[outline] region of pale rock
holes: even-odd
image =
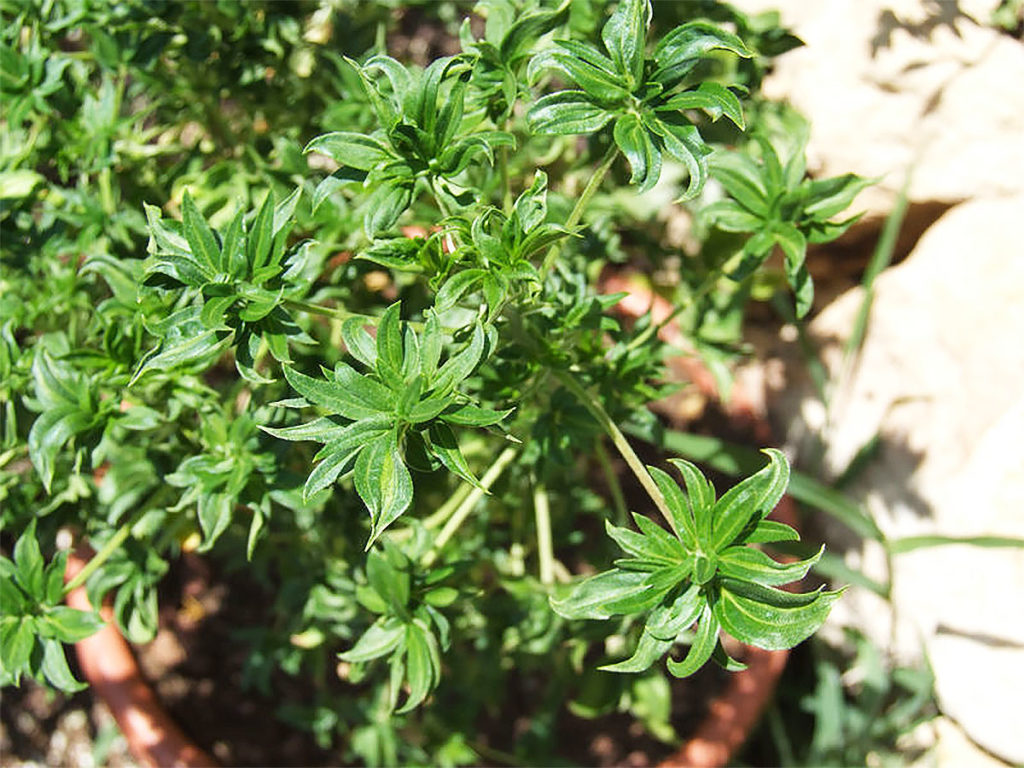
[[[817,176],[833,176],[851,172],[882,180],[859,196],[855,208],[882,217],[889,211],[909,169],[913,167],[910,202],[957,202],[977,196],[1002,195],[1024,192],[1024,45],[987,25],[998,0],[803,0],[740,0],[736,4],[749,13],[779,7],[783,20],[807,44],[776,59],[776,69],[763,83],[768,97],[788,100],[810,119],[809,170]]]
[[[1024,269],[1024,250],[1016,230],[1024,215],[1024,194],[1012,197],[971,201],[953,207],[926,231],[907,260],[879,276],[869,327],[856,368],[840,376],[841,351],[863,299],[861,290],[848,291],[811,322],[809,333],[824,346],[823,361],[839,384],[827,413],[814,401],[812,389],[790,383],[778,394],[774,413],[787,426],[791,444],[820,431],[825,446],[812,448],[832,475],[843,471],[860,447],[877,434],[883,443],[878,457],[861,473],[851,493],[860,497],[888,538],[927,535],[1024,537]],[[1024,682],[1024,550],[954,545],[908,551],[894,556],[892,605],[865,590],[851,589],[833,610],[833,629],[844,624],[860,627],[878,644],[889,645],[899,661],[910,662],[927,653],[934,666],[940,707],[978,743],[1005,760],[1024,763],[1024,732],[1019,728],[1020,695]],[[880,545],[854,542],[846,554],[849,563],[877,579],[885,579],[885,557]]]

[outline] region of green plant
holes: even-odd
[[[599,270],[649,237],[648,264],[668,264],[673,254],[629,203],[636,192],[687,202],[710,230],[752,232],[750,241],[709,247],[703,274],[678,276],[688,296],[675,306],[699,325],[710,315],[703,300],[724,298],[740,316],[755,280],[772,285],[771,249],[781,246],[801,315],[811,302],[802,243],[832,239],[850,222],[832,223],[864,182],[853,177],[809,182],[795,154],[782,173],[766,127],[753,144],[744,136],[744,107],[758,115],[757,69],[737,69],[736,58],[766,57],[700,12],[649,42],[653,7],[645,0],[621,0],[607,16],[602,4],[494,0],[480,4],[485,37],[462,25],[461,52],[418,69],[374,48],[348,51],[330,37],[330,6],[185,4],[161,22],[142,2],[97,12],[58,1],[39,19],[29,3],[7,2],[3,52],[7,130],[2,169],[4,249],[2,494],[4,531],[19,531],[13,562],[1,561],[17,602],[5,603],[0,658],[6,683],[30,673],[68,691],[77,686],[57,663],[58,648],[100,625],[56,606],[66,589],[85,583],[95,604],[111,593],[118,623],[134,641],[150,639],[157,627],[156,584],[182,549],[197,549],[274,587],[267,626],[247,628],[255,653],[246,677],[269,687],[268,664],[299,674],[342,659],[345,683],[371,689],[356,701],[342,689],[318,687],[311,710],[286,710],[329,744],[337,735],[367,762],[474,761],[452,734],[471,734],[478,709],[497,707],[510,672],[544,677],[546,701],[563,701],[600,649],[637,645],[628,661],[601,657],[605,670],[640,673],[681,643],[690,649],[667,667],[676,676],[690,675],[710,659],[735,670],[718,633],[766,648],[791,648],[818,629],[840,592],[788,593],[775,587],[801,579],[821,554],[783,565],[753,545],[793,541],[796,531],[766,518],[786,489],[790,468],[781,453],[719,498],[696,466],[674,459],[686,487],[639,458],[620,426],[652,424],[646,405],[666,389],[656,323],[621,324],[610,312],[622,296],[600,294]],[[98,552],[72,584],[61,588],[59,553],[41,578],[39,546],[64,525],[84,534]],[[657,700],[665,681],[648,671],[620,699],[666,740],[673,734]],[[551,754],[556,706],[539,706],[530,760]],[[565,563],[604,568],[613,556],[608,539],[587,532],[596,522],[628,556],[596,576],[578,579]],[[648,497],[630,527],[619,482],[634,483]],[[611,471],[606,444],[618,452],[633,477],[623,481]],[[713,203],[702,193],[710,177],[733,199]],[[730,10],[733,26],[778,39]],[[387,19],[367,10],[363,25],[385,32]],[[611,502],[594,491],[593,476],[603,472]],[[715,120],[729,118],[730,150]],[[761,166],[742,152],[759,147]],[[644,511],[659,511],[667,531]]]

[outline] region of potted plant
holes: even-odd
[[[316,707],[346,713],[307,724],[328,742],[339,735],[348,755],[368,762],[473,761],[489,746],[469,739],[482,712],[500,713],[516,677],[534,699],[516,745],[524,760],[550,754],[560,703],[592,685],[601,709],[623,707],[669,741],[676,737],[663,716],[644,711],[644,690],[666,691],[666,674],[683,679],[713,660],[729,671],[743,669],[722,638],[765,649],[789,649],[819,628],[840,591],[787,592],[817,561],[778,562],[761,545],[797,539],[794,528],[767,517],[785,492],[790,471],[784,454],[768,447],[763,469],[720,493],[694,464],[670,457],[645,464],[621,427],[657,432],[647,404],[664,391],[662,328],[674,318],[714,372],[735,350],[746,302],[791,286],[799,317],[812,306],[805,247],[837,237],[853,220],[835,220],[865,183],[853,176],[817,181],[805,179],[799,121],[756,96],[767,56],[791,43],[775,24],[756,23],[728,7],[677,7],[655,28],[648,0],[551,5],[509,2],[482,3],[480,23],[462,25],[459,52],[421,67],[400,62],[380,49],[332,63],[345,103],[334,103],[302,154],[281,142],[272,164],[261,163],[268,121],[246,120],[247,80],[197,144],[214,153],[219,135],[252,141],[218,162],[193,162],[160,171],[179,185],[163,205],[124,209],[113,174],[134,166],[152,175],[159,127],[136,157],[111,137],[143,123],[121,108],[128,92],[151,111],[181,102],[181,93],[133,91],[162,65],[187,74],[192,33],[153,42],[151,19],[119,16],[112,43],[94,20],[92,56],[112,58],[83,119],[107,109],[110,162],[96,172],[103,224],[79,229],[70,288],[32,282],[32,270],[66,253],[67,243],[33,251],[69,227],[68,206],[45,175],[8,170],[4,227],[19,256],[6,280],[31,302],[4,306],[5,527],[0,658],[5,685],[30,677],[62,690],[77,689],[61,644],[80,640],[102,627],[97,613],[63,606],[64,595],[85,585],[92,607],[112,599],[111,617],[131,641],[146,642],[156,631],[159,581],[178,554],[192,550],[239,570],[270,591],[267,625],[250,630],[252,681],[269,686],[269,665],[335,680],[316,690]],[[599,292],[601,269],[629,257],[654,271],[673,294],[671,316],[620,323],[610,312],[624,295]],[[38,97],[77,73],[74,63],[40,63],[45,29],[22,16],[23,39],[5,42]],[[653,200],[689,205],[699,250],[682,258],[650,234]],[[291,72],[312,93],[318,42],[331,39],[325,13],[310,14]],[[66,585],[64,551],[47,558],[61,524],[86,536],[95,554]],[[240,10],[216,29],[271,37],[272,17]],[[38,297],[53,289],[65,300],[56,312],[71,324],[46,331]],[[18,120],[43,109],[23,93]],[[250,208],[226,201],[225,189],[255,200]],[[145,234],[145,254],[130,252]]]

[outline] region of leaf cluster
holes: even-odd
[[[792,563],[780,563],[751,545],[799,539],[797,532],[787,525],[765,518],[784,493],[789,477],[788,463],[779,450],[766,449],[770,462],[765,468],[738,484],[716,500],[713,486],[692,463],[680,459],[670,460],[683,476],[686,492],[665,472],[655,467],[647,467],[665,497],[673,530],[671,534],[643,515],[633,514],[639,533],[607,523],[607,533],[630,556],[616,561],[614,568],[579,582],[565,598],[551,600],[553,609],[568,619],[606,619],[614,615],[648,613],[633,657],[601,668],[616,672],[641,672],[665,654],[696,621],[697,627],[688,652],[681,661],[668,659],[668,670],[677,677],[689,676],[712,658],[728,670],[742,669],[744,665],[729,657],[718,634],[723,630],[744,643],[773,650],[791,648],[818,630],[840,592],[789,593],[775,587],[802,579],[822,554]]]

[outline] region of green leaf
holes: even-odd
[[[719,551],[731,544],[754,516],[763,518],[771,511],[781,498],[789,482],[789,466],[784,454],[775,449],[764,449],[770,460],[767,466],[755,474],[739,483],[723,495],[715,505],[713,513],[713,549]]]
[[[46,491],[50,492],[57,455],[67,442],[77,434],[86,430],[92,425],[92,419],[90,415],[66,406],[59,409],[46,411],[37,418],[30,429],[27,442],[30,459],[38,472]]]
[[[668,474],[656,467],[648,466],[647,469],[662,492],[672,517],[673,526],[685,547],[691,551],[697,549],[697,539],[694,519],[689,504],[676,483]]]
[[[606,619],[617,613],[625,612],[609,606],[616,606],[627,600],[643,595],[652,588],[646,582],[648,574],[644,572],[613,569],[585,579],[575,584],[567,596],[561,599],[550,598],[550,603],[553,610],[561,616],[568,619]]]
[[[38,622],[38,631],[41,636],[54,638],[66,643],[74,643],[93,635],[103,627],[105,623],[97,613],[78,610],[59,605],[47,610]]]
[[[710,543],[712,513],[715,503],[715,494],[714,489],[698,468],[690,462],[683,459],[668,459],[679,470],[683,477],[691,510],[694,518],[694,526],[693,531],[698,542],[706,544]]]
[[[323,134],[309,142],[303,151],[305,153],[315,152],[329,156],[340,165],[355,168],[360,170],[369,171],[393,158],[388,146],[381,140],[369,135],[344,131]]]
[[[378,324],[376,340],[376,366],[380,376],[386,381],[402,382],[402,374],[404,354],[403,332],[404,328],[400,318],[401,308],[401,302],[395,302],[388,307],[383,314]]]
[[[448,392],[453,390],[472,373],[483,357],[485,349],[485,339],[483,329],[478,322],[474,327],[469,341],[463,349],[452,356],[442,365],[432,383],[435,392]]]
[[[454,425],[480,427],[489,426],[499,423],[507,416],[512,413],[513,409],[499,411],[481,407],[470,403],[449,406],[439,414],[440,418],[449,423]]]
[[[620,0],[616,10],[602,29],[602,40],[618,70],[624,75],[631,86],[637,85],[642,81],[647,27],[651,18],[651,8],[648,0]]]
[[[754,214],[746,210],[733,200],[718,200],[702,208],[699,212],[701,219],[710,223],[722,230],[728,232],[753,232],[759,230],[763,225],[763,220]]]
[[[388,179],[378,185],[371,194],[366,204],[366,211],[364,215],[364,228],[369,236],[374,236],[393,227],[401,215],[410,205],[412,194],[412,186],[409,181],[398,179]]]
[[[398,452],[396,433],[392,430],[368,442],[357,458],[354,470],[354,482],[356,490],[370,511],[372,527],[371,535],[366,545],[366,549],[370,548],[383,531],[410,506],[413,494],[412,480]]]
[[[356,455],[365,445],[384,436],[391,428],[391,423],[386,417],[375,416],[354,422],[346,427],[317,454],[316,459],[320,462],[312,471],[308,477],[303,492],[303,498],[306,502],[315,494],[334,483],[340,475],[349,468]]]
[[[790,595],[798,600],[791,600],[789,605],[770,604],[745,596],[736,590],[765,597],[769,595],[776,602],[782,602],[775,594],[788,595],[766,587],[757,590],[755,585],[723,579],[719,594],[713,605],[714,615],[728,633],[742,642],[770,650],[779,650],[792,648],[818,630],[827,617],[832,605],[842,592],[817,592],[799,596]]]
[[[388,655],[398,648],[406,636],[405,625],[393,618],[382,618],[369,627],[350,650],[338,654],[339,659],[350,662],[365,662]]]
[[[824,550],[824,544],[815,555],[804,560],[790,563],[779,563],[763,552],[747,546],[737,546],[729,547],[718,553],[719,572],[724,576],[742,580],[751,581],[766,585],[778,585],[787,584],[802,579],[808,571],[820,558]]]
[[[709,606],[705,605],[700,616],[697,632],[693,642],[683,660],[678,662],[670,658],[667,662],[667,666],[672,675],[678,678],[688,677],[702,667],[712,655],[718,641],[719,622]]]
[[[718,83],[705,81],[695,90],[688,91],[674,95],[657,107],[657,111],[674,111],[690,109],[701,109],[707,111],[715,121],[724,114],[741,130],[745,130],[745,125],[740,102],[734,93],[724,86]]]
[[[457,439],[449,426],[441,422],[434,422],[429,428],[430,445],[431,451],[447,469],[473,485],[482,488],[479,482],[468,465],[459,447]]]
[[[617,119],[614,128],[614,140],[629,162],[631,169],[631,177],[630,182],[638,186],[638,191],[643,192],[653,188],[660,176],[662,160],[660,151],[656,148],[647,131],[635,114],[625,114]]]
[[[440,663],[436,640],[431,633],[425,630],[415,622],[406,625],[406,671],[409,688],[408,698],[403,706],[396,713],[401,714],[412,710],[424,700],[438,680]]]
[[[753,159],[740,151],[717,151],[709,161],[714,176],[738,203],[761,220],[769,219],[770,210],[769,193],[762,178],[760,169]]]
[[[829,219],[847,209],[857,195],[864,189],[876,183],[877,179],[863,178],[852,173],[827,179],[806,181],[807,199],[811,202],[804,207],[804,213],[816,220],[823,221]]]
[[[674,641],[677,636],[696,621],[707,601],[698,584],[690,583],[688,587],[675,598],[654,608],[649,615],[645,626],[647,632],[656,638],[668,641]]]
[[[765,519],[758,522],[755,528],[748,534],[742,535],[739,541],[744,544],[765,543],[770,543],[786,541],[798,541],[800,537],[798,532],[790,526],[780,522]]]
[[[355,421],[378,415],[391,409],[390,395],[387,389],[378,383],[359,375],[354,369],[340,361],[336,364],[334,381],[311,378],[294,370],[288,366],[283,367],[286,379],[293,389],[309,401],[325,408],[333,413]]]
[[[676,28],[661,38],[654,50],[653,57],[658,66],[657,70],[652,74],[652,78],[662,83],[666,89],[674,87],[712,50],[728,50],[744,58],[750,58],[752,55],[740,38],[727,32],[715,25],[704,22],[689,22]]]
[[[19,538],[15,544],[13,552],[13,560],[16,570],[15,576],[21,587],[36,601],[41,601],[45,598],[44,569],[44,560],[36,536],[36,521],[33,520]]]
[[[527,113],[527,118],[530,128],[534,133],[550,135],[566,135],[592,133],[601,129],[614,117],[615,113],[594,105],[582,91],[566,90],[544,96],[537,100]]]
[[[59,641],[51,639],[43,640],[43,660],[41,670],[48,682],[56,688],[67,693],[73,693],[85,689],[87,685],[76,680],[68,667],[63,647]]]
[[[207,364],[220,355],[231,342],[231,335],[224,336],[222,331],[207,330],[190,336],[175,336],[166,338],[162,343],[141,360],[129,384],[136,382],[144,373],[155,370],[171,370],[182,367]]]
[[[465,293],[474,287],[488,273],[484,269],[465,269],[453,275],[442,285],[435,298],[435,311],[439,313],[445,312],[454,307]]]
[[[182,204],[183,224],[184,234],[192,254],[200,264],[204,265],[213,273],[224,271],[225,267],[221,263],[221,251],[214,233],[200,213],[187,189],[183,196]]]
[[[707,157],[711,152],[710,148],[705,144],[696,127],[692,125],[675,125],[653,117],[646,125],[661,137],[664,150],[685,165],[689,173],[689,178],[687,188],[678,200],[683,201],[693,198],[701,191],[707,178]]]
[[[338,438],[347,427],[330,418],[321,417],[307,423],[281,428],[259,425],[259,429],[277,438],[292,441],[316,441],[322,443],[328,443]]]
[[[629,658],[617,663],[600,666],[598,669],[608,672],[627,673],[634,673],[643,672],[664,655],[673,645],[673,640],[661,640],[644,631],[641,635],[633,655]]]
[[[616,72],[615,64],[589,44],[566,40],[559,40],[554,43],[562,49],[550,49],[537,55],[532,59],[528,68],[528,76],[531,81],[535,81],[539,72],[545,69],[555,69],[583,91],[589,99],[602,106],[617,105],[628,97],[629,91],[621,79],[622,75]]]
[[[358,361],[370,368],[376,368],[376,345],[374,339],[366,330],[366,318],[356,316],[347,318],[342,324],[342,338],[348,352]]]

